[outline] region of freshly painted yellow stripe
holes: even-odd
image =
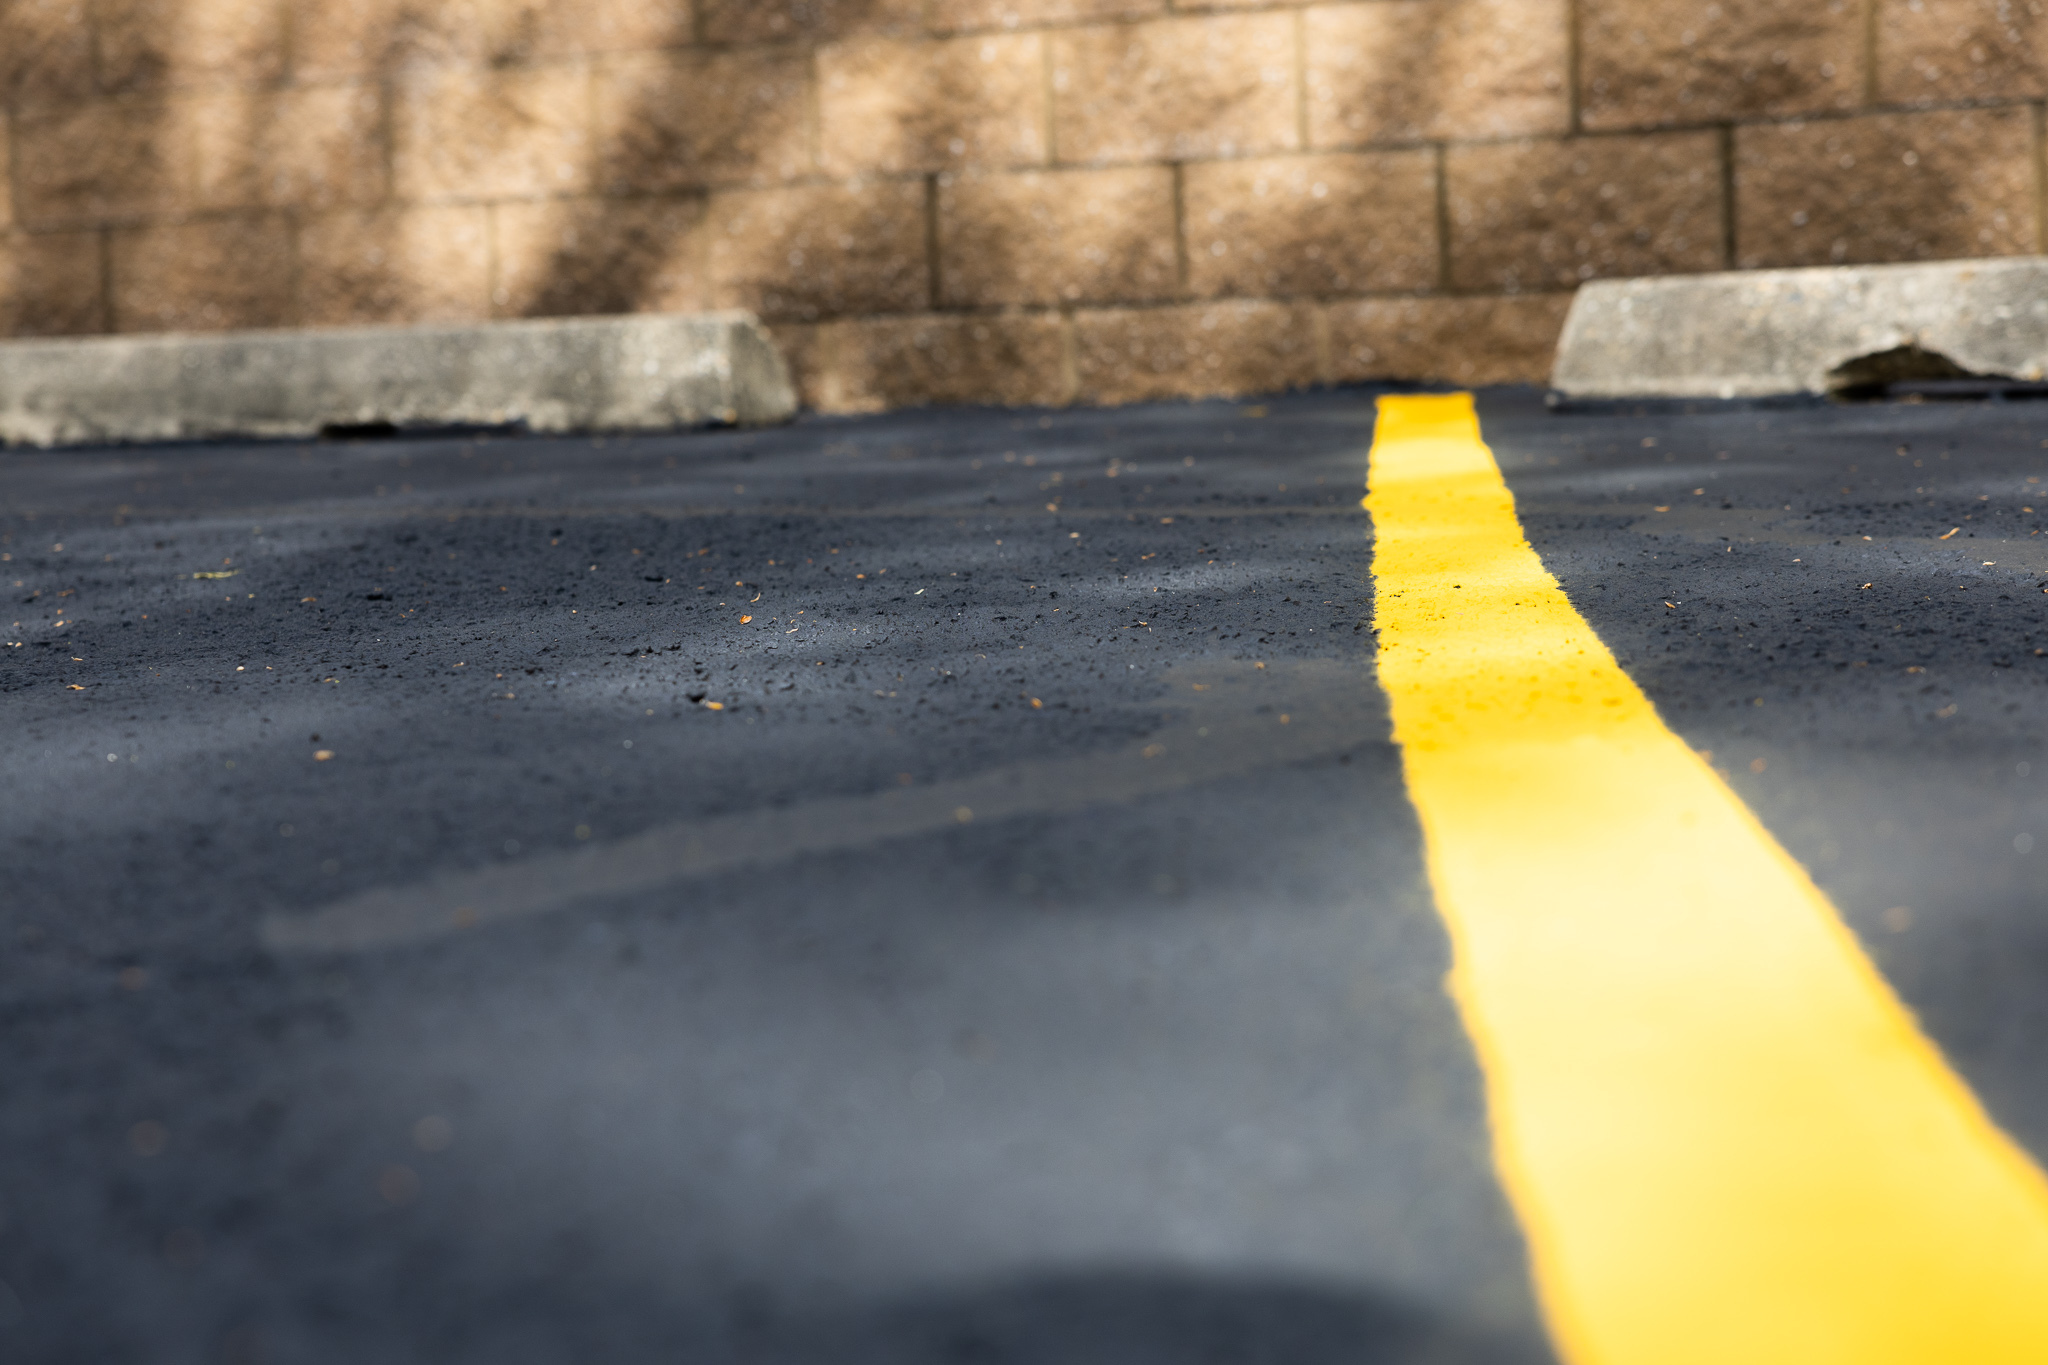
[[[1529,547],[1467,395],[1382,399],[1369,479],[1382,679],[1427,844],[1428,871],[1456,953],[1451,985],[1485,1071],[1497,1165],[1528,1236],[1541,1298],[1562,1354],[1575,1365],[2039,1365],[2048,1359],[2048,1185],[1926,1039],[1819,890],[1718,776],[1665,725]]]

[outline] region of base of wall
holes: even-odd
[[[822,412],[872,412],[930,404],[1056,406],[1266,394],[1327,384],[1386,380],[1446,382],[1463,386],[1545,382],[1571,296],[1563,293],[1466,296],[1430,295],[1331,300],[1248,299],[1058,310],[939,312],[771,324],[771,331],[788,356],[805,406]]]

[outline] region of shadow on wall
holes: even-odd
[[[578,19],[569,0],[534,0],[514,9],[429,5],[383,9],[353,44],[369,51],[367,65],[396,95],[391,116],[395,202],[410,204],[478,197],[489,199],[490,313],[535,317],[745,307],[772,319],[810,319],[879,304],[915,309],[929,304],[923,240],[847,244],[832,187],[815,184],[809,84],[813,55],[806,45],[760,46],[789,40],[854,38],[902,8],[899,0],[812,0],[779,5],[713,0],[695,7],[616,0]],[[915,256],[892,297],[877,299],[841,277],[872,257]],[[785,203],[768,194],[727,225],[709,221],[712,191],[779,188],[812,181]],[[924,228],[920,204],[909,214],[874,214],[852,225],[878,235]],[[592,72],[547,62],[584,56],[603,58]],[[896,198],[921,199],[921,186],[904,185]],[[729,257],[714,284],[713,256]]]
[[[0,160],[12,151],[14,231],[0,235],[0,334],[148,331],[750,308],[776,329],[815,402],[847,408],[934,400],[1033,403],[1273,390],[1308,382],[1433,374],[1468,384],[1534,379],[1580,279],[1727,267],[2006,253],[2032,247],[2031,113],[2017,106],[1671,129],[1658,83],[1595,95],[1601,136],[1573,136],[1562,4],[1485,0],[1232,7],[1125,23],[1094,4],[1065,26],[1001,28],[1009,7],[990,0],[224,0],[0,0]],[[1676,62],[1707,88],[1743,84],[1708,55]],[[1584,37],[1612,68],[1623,37],[1589,18]],[[1779,17],[1749,39],[1835,22]],[[973,28],[938,33],[925,10]]]
[[[730,0],[700,6],[694,37],[757,43],[808,40],[785,48],[700,49],[653,54],[611,70],[598,82],[589,196],[497,210],[497,312],[527,317],[734,308],[753,310],[774,328],[809,403],[853,407],[821,384],[818,372],[871,358],[820,354],[814,324],[847,317],[881,315],[883,328],[937,304],[933,186],[914,166],[863,182],[832,162],[833,129],[816,126],[816,82],[828,79],[817,44],[858,51],[865,37],[905,36],[903,0],[824,0],[764,6]],[[978,93],[944,77],[917,80],[897,71],[868,74],[894,122],[897,141],[930,143]],[[933,385],[914,379],[904,389],[928,400]],[[678,30],[668,41],[678,46],[694,35]]]
[[[357,257],[362,282],[320,277],[323,271],[349,272],[338,251],[302,262],[309,292],[327,291],[343,311],[370,314],[360,320],[467,314],[535,317],[701,309],[710,305],[693,248],[704,211],[703,197],[673,193],[698,188],[697,157],[720,149],[687,138],[692,119],[733,94],[699,79],[683,49],[694,37],[687,6],[628,1],[583,7],[566,0],[538,0],[507,7],[409,1],[370,8],[370,21],[352,28],[347,47],[393,96],[389,130],[394,200],[402,204],[448,203],[439,223],[417,208],[402,216],[415,230],[380,259]],[[445,255],[464,288],[444,303],[398,296],[406,290],[433,292],[436,257]],[[793,100],[780,109],[749,110],[769,119],[797,117]],[[614,52],[600,73],[577,61]],[[478,258],[487,266],[480,288],[467,280]],[[490,202],[479,210],[459,203],[477,196]],[[324,8],[349,8],[348,0],[322,0]],[[384,271],[391,254],[410,259]]]
[[[12,106],[20,222],[8,333],[158,331],[747,307],[763,314],[801,352],[824,324],[849,319],[837,357],[862,392],[1048,401],[1071,387],[1070,333],[1055,310],[1080,306],[1108,314],[1077,362],[1099,372],[1084,390],[1124,398],[1106,374],[1144,368],[1170,378],[1230,350],[1288,356],[1258,387],[1286,387],[1310,347],[1310,309],[1273,300],[1363,289],[1428,290],[1436,280],[1434,239],[1362,250],[1333,228],[1350,201],[1311,202],[1309,174],[1287,190],[1297,211],[1266,224],[1250,271],[1191,279],[1179,252],[1174,157],[1230,154],[1230,135],[1203,122],[1267,118],[1274,91],[1224,80],[1228,53],[1161,51],[1152,65],[1194,62],[1184,114],[1202,126],[1166,145],[1083,148],[1080,157],[1126,164],[1052,168],[1041,58],[1055,40],[1037,33],[927,37],[906,0],[704,0],[693,9],[668,1],[309,0],[285,10],[256,0],[111,0],[94,7],[25,0],[0,10],[0,91]],[[1427,152],[1402,153],[1407,228],[1434,234]],[[1179,303],[1214,315],[1149,324],[1125,306]],[[833,90],[837,114],[818,127],[817,89]],[[1389,197],[1378,165],[1353,193]],[[945,368],[962,350],[981,353],[972,369]],[[1237,195],[1223,168],[1212,198]],[[1097,138],[1118,119],[1096,109]]]

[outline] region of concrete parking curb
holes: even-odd
[[[738,312],[502,322],[459,326],[385,327],[24,341],[0,344],[0,441],[41,446],[204,438],[310,436],[337,429],[522,424],[533,430],[649,430],[715,423],[752,425],[788,420],[797,401],[783,358],[753,315]]]
[[[2048,372],[2048,257],[2024,257],[1908,265],[1761,271],[1594,282],[1581,287],[1568,314],[1553,373],[1553,390],[1565,400],[1648,398],[1764,398],[1797,395],[1879,394],[1892,386],[1994,381],[2037,385]]]

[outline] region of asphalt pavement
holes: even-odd
[[[1451,963],[1373,667],[1370,523],[1360,507],[1376,395],[1355,388],[1260,401],[1053,412],[945,411],[622,440],[495,434],[0,454],[0,581],[5,581],[0,898],[0,1354],[29,1361],[503,1362],[1537,1362],[1551,1359],[1520,1233],[1493,1173],[1477,1062],[1442,980]],[[1546,411],[1532,391],[1482,394],[1479,411],[1535,549],[1672,727],[1711,761],[1823,888],[1992,1116],[2037,1157],[2048,1152],[2048,959],[2036,838],[2048,840],[2041,700],[2048,682],[2048,404]]]

